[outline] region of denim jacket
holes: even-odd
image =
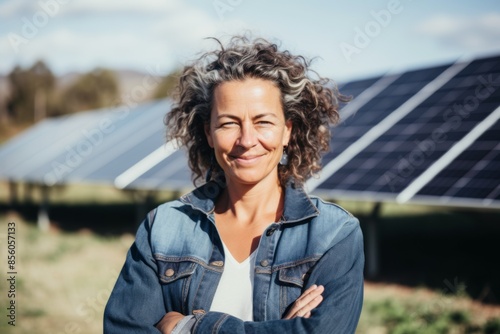
[[[303,190],[290,185],[286,186],[284,212],[281,220],[269,226],[263,233],[257,250],[254,276],[253,307],[254,321],[246,322],[227,314],[209,311],[219,280],[224,269],[224,252],[214,221],[214,206],[216,198],[222,186],[214,180],[177,200],[163,204],[151,212],[139,228],[137,234],[107,305],[104,316],[104,333],[159,333],[155,326],[168,311],[176,311],[186,315],[193,315],[196,320],[191,333],[354,333],[359,319],[363,301],[363,275],[364,259],[362,235],[358,220],[345,210],[336,205],[305,194]],[[324,285],[323,301],[312,313],[310,318],[298,318],[282,320],[288,309],[304,290],[313,284]]]

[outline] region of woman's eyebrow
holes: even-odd
[[[276,114],[272,113],[264,113],[256,115],[252,118],[255,119],[267,117],[271,117],[278,118],[278,116]]]
[[[267,117],[271,117],[278,118],[278,116],[276,114],[272,113],[260,113],[262,114],[258,114],[252,117],[252,119],[257,119]],[[221,114],[216,117],[218,119],[225,118],[225,117],[239,120],[241,118],[236,115],[232,114],[227,114],[227,113],[225,114]]]
[[[216,116],[217,119],[225,118],[225,117],[233,119],[239,119],[237,120],[241,119],[237,116],[232,114],[221,114]]]

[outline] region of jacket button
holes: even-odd
[[[198,310],[194,310],[192,311],[193,315],[201,314],[205,314],[206,312],[202,309],[196,309]]]
[[[271,227],[268,231],[267,229],[266,236],[270,236],[274,233],[275,229],[273,226],[272,229]]]
[[[167,269],[165,273],[166,276],[169,277],[173,276],[175,273],[176,272],[172,269]]]
[[[260,263],[262,267],[267,267],[269,264],[270,263],[266,260],[262,260]]]
[[[214,261],[210,263],[212,266],[221,267],[225,264],[224,263],[223,261]]]

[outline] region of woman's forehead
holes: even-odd
[[[220,85],[215,89],[212,109],[218,114],[223,113],[239,113],[251,111],[264,114],[268,113],[283,114],[280,91],[270,80],[256,79],[251,78],[239,81],[229,81]]]

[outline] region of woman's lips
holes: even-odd
[[[231,156],[232,159],[241,164],[251,164],[256,162],[264,155],[250,155],[248,156]]]

